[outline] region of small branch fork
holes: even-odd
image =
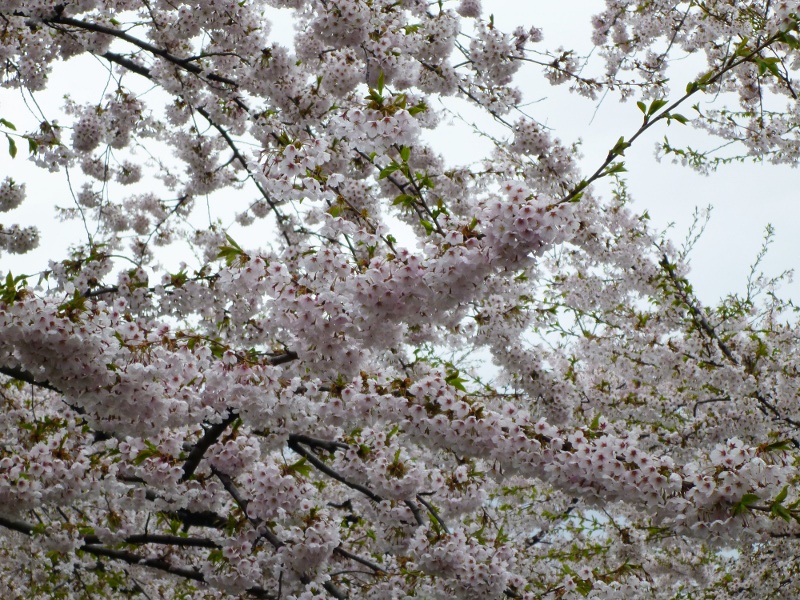
[[[178,68],[207,81],[225,86],[235,92],[241,88],[238,81],[206,70],[195,64],[196,57],[181,58],[168,51],[113,27],[69,17],[57,13],[40,21],[58,30],[66,31],[70,28],[107,35],[126,42],[141,50],[166,61]],[[204,107],[193,105],[193,109],[203,116],[218,133],[233,153],[233,159],[243,168],[275,215],[282,235],[288,246],[292,245],[291,238],[282,224],[286,218],[279,210],[278,205],[251,170],[251,166],[239,149],[236,142],[222,125],[218,123]],[[108,51],[99,56],[149,80],[153,80],[152,73],[149,68],[120,53]],[[419,206],[415,205],[414,209],[418,211],[423,210],[434,227],[440,234],[444,233],[436,218],[432,214],[421,191],[411,176],[407,184],[403,184],[391,176],[390,180],[402,193],[410,184],[414,189],[414,195],[419,201]],[[247,114],[253,114],[244,99],[235,93],[230,99]],[[380,169],[370,158],[369,160],[376,168]],[[496,119],[500,119],[499,114],[493,113]],[[274,131],[273,137],[278,138]]]
[[[688,309],[692,320],[701,332],[715,344],[726,359],[734,366],[739,366],[740,363],[726,342],[719,337],[714,326],[710,324],[684,283],[676,274],[675,267],[664,253],[661,260],[660,264],[676,291],[678,298]],[[789,417],[783,416],[773,403],[766,399],[760,392],[756,392],[752,397],[758,401],[760,410],[764,414],[771,414],[774,418],[787,424],[796,429],[800,429],[800,422]],[[717,401],[727,401],[731,399],[726,397],[701,401],[696,404],[694,411],[696,412],[697,405]],[[794,446],[800,447],[798,440],[793,439]]]
[[[195,57],[181,58],[165,50],[118,29],[100,24],[56,14],[41,21],[47,25],[63,31],[64,26],[111,36],[128,43],[200,78],[238,90],[240,84],[232,79],[205,70],[193,62]],[[234,158],[245,171],[276,216],[281,233],[287,244],[292,245],[291,239],[282,224],[285,218],[279,210],[277,204],[251,171],[251,167],[226,129],[214,120],[210,113],[200,106],[193,106],[194,110],[204,117],[213,128],[217,131],[233,153]],[[108,51],[99,56],[149,80],[154,80],[150,69],[119,53]],[[251,112],[244,100],[237,95],[232,98],[234,103],[247,113]]]
[[[538,532],[529,538],[528,538],[527,543],[528,547],[533,546],[541,542],[544,538],[552,529],[553,525],[557,522],[563,521],[567,519],[577,506],[579,499],[575,497],[570,500],[569,505],[560,513],[553,518],[549,526],[545,526]]]
[[[600,166],[589,178],[584,180],[565,196],[556,202],[556,205],[574,201],[578,195],[592,183],[608,174],[607,170],[613,161],[620,157],[629,146],[656,123],[670,117],[672,111],[703,88],[719,82],[724,75],[736,67],[751,60],[763,50],[778,40],[784,33],[780,32],[768,38],[759,44],[750,52],[742,56],[733,55],[720,70],[701,85],[695,84],[690,87],[685,94],[671,104],[665,107],[656,115],[645,116],[644,122],[636,132],[629,138],[616,145],[608,154],[605,160]]]

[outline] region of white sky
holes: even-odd
[[[711,302],[731,291],[742,291],[749,268],[758,251],[767,222],[776,226],[776,240],[764,266],[771,276],[796,265],[800,256],[800,211],[796,170],[768,165],[739,165],[724,167],[708,178],[667,162],[656,163],[653,145],[667,133],[671,140],[701,146],[704,135],[677,124],[657,124],[626,153],[627,178],[635,209],[649,211],[654,227],[661,229],[675,222],[672,239],[682,240],[697,206],[714,205],[713,218],[693,254],[691,282],[704,302]],[[599,104],[547,84],[533,68],[522,71],[520,81],[528,102],[537,101],[526,108],[528,113],[554,129],[554,134],[566,143],[582,138],[583,166],[587,174],[594,171],[621,134],[629,137],[642,121],[634,102],[619,104],[611,95]],[[0,179],[8,175],[28,184],[28,201],[21,208],[0,217],[2,223],[37,224],[43,232],[41,248],[22,257],[7,255],[0,257],[0,271],[33,272],[46,267],[47,257],[63,257],[67,243],[79,238],[79,226],[77,222],[57,223],[53,217],[52,204],[71,205],[62,174],[49,175],[26,162],[27,149],[22,146],[16,160],[12,160],[0,145]],[[484,0],[485,14],[493,13],[499,29],[509,31],[518,25],[540,27],[544,32],[543,48],[554,49],[561,45],[585,52],[589,50],[590,18],[603,4],[598,0],[574,0],[559,4],[544,0]],[[479,160],[488,150],[488,142],[472,136],[464,126],[452,125],[429,137],[450,163],[457,164]],[[60,106],[64,90],[78,96],[74,83],[84,74],[76,64],[54,71],[52,90],[42,96],[39,103],[46,108]],[[0,90],[0,116],[20,125],[28,118],[18,92]],[[681,92],[697,72],[697,64],[672,73],[674,92]],[[291,31],[285,23],[274,27],[276,41],[289,42]],[[800,297],[800,284],[785,289],[789,296]],[[103,79],[96,85],[95,100],[102,96]],[[593,60],[594,72],[603,69],[599,59]],[[688,107],[682,112],[688,116],[692,113]]]

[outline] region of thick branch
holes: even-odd
[[[45,380],[42,381],[36,380],[32,374],[24,370],[18,368],[4,367],[0,367],[0,373],[17,380],[46,389],[60,393],[60,391]]]
[[[328,466],[311,452],[302,446],[298,441],[289,440],[289,446],[293,451],[305,458],[317,469],[332,478],[355,490],[360,492],[375,502],[382,502],[383,498],[375,493],[367,487],[355,482],[352,482],[336,471]]]
[[[344,558],[352,560],[361,564],[369,568],[375,572],[375,574],[380,574],[384,572],[384,569],[379,565],[369,560],[356,555],[348,551],[342,547],[340,545],[334,549],[334,552]]]
[[[163,545],[167,545],[179,547],[199,547],[216,549],[221,546],[212,540],[205,538],[174,536],[176,535],[142,534],[137,535],[132,535],[124,538],[125,544],[143,545],[150,544]],[[86,544],[99,544],[100,540],[97,536],[92,535],[83,537]]]
[[[417,494],[417,499],[428,511],[431,516],[441,528],[445,533],[450,533],[450,531],[444,520],[440,516],[437,511],[432,504],[427,501],[419,494]]]
[[[237,414],[231,412],[228,417],[219,423],[208,427],[190,452],[184,464],[181,482],[185,482],[191,478],[195,472],[207,451],[220,437],[228,427],[232,423],[238,418]]]
[[[234,88],[238,88],[238,83],[234,80],[212,73],[205,72],[202,68],[192,62],[193,57],[181,58],[172,54],[166,50],[130,35],[118,29],[99,24],[60,15],[56,15],[42,20],[49,26],[64,25],[77,28],[86,31],[108,35],[131,44],[153,55],[161,58],[191,73],[205,77],[212,81],[229,85]]]
[[[124,562],[130,565],[147,567],[186,579],[206,583],[204,576],[200,571],[190,568],[173,566],[169,561],[159,558],[147,558],[129,551],[111,549],[99,544],[98,536],[85,536],[83,545],[78,548],[78,552],[85,552],[100,557],[105,557]],[[126,543],[137,544],[162,544],[185,547],[195,547],[218,548],[219,546],[210,540],[198,538],[184,538],[179,536],[163,535],[134,535],[124,539]],[[0,517],[0,526],[13,530],[31,537],[36,529],[28,523],[7,518]],[[260,587],[254,587],[247,590],[248,594],[258,598],[268,599],[275,598]]]
[[[260,523],[258,519],[252,518],[248,515],[247,510],[248,502],[241,494],[231,478],[226,474],[212,467],[212,471],[232,498],[239,508],[247,517],[254,529],[262,536],[276,549],[283,546],[284,542],[271,532],[267,526]]]

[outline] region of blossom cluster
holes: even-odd
[[[772,595],[798,578],[796,566],[773,557],[796,550],[800,513],[796,355],[800,342],[793,304],[779,299],[775,280],[753,276],[747,292],[706,308],[693,292],[686,254],[658,235],[627,204],[627,192],[618,179],[612,199],[599,198],[592,183],[625,172],[620,158],[647,128],[686,118],[666,107],[667,75],[675,51],[704,53],[708,65],[677,103],[703,93],[713,103],[692,124],[760,159],[797,164],[798,113],[792,79],[797,62],[798,18],[790,3],[708,2],[698,5],[610,0],[592,24],[604,71],[596,77],[570,49],[542,50],[542,31],[526,24],[504,32],[478,0],[331,0],[9,1],[0,6],[3,86],[36,98],[65,59],[104,65],[102,82],[90,103],[67,98],[62,115],[38,114],[25,134],[34,166],[70,175],[60,216],[79,222],[69,256],[54,257],[38,277],[2,274],[0,297],[0,597],[80,597],[81,589],[102,597],[219,598],[599,598]],[[546,115],[524,113],[518,77],[533,64],[549,84],[569,83],[580,94],[641,94],[640,131],[620,140],[593,174],[580,172],[576,143],[564,143],[548,129]],[[484,161],[453,167],[428,139],[455,99],[466,102],[500,127]],[[0,249],[19,254],[39,242],[35,227],[0,226]],[[7,178],[0,182],[0,213],[24,205],[26,184]],[[298,28],[292,45],[278,42],[269,23],[277,8],[293,15]],[[705,169],[707,157],[667,146],[662,149]],[[776,99],[795,102],[789,109],[763,109]],[[740,108],[726,106],[728,91],[736,91]]]

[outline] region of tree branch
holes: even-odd
[[[228,427],[232,423],[238,418],[239,415],[230,410],[229,416],[219,423],[208,427],[190,452],[184,464],[183,471],[180,481],[184,482],[188,480],[192,477],[209,448],[216,442]]]
[[[355,490],[360,492],[366,496],[371,500],[379,503],[384,499],[365,486],[349,480],[328,466],[311,452],[301,446],[299,441],[290,439],[288,446],[295,452],[306,458],[315,468],[332,478]]]
[[[32,374],[20,368],[4,367],[0,367],[0,373],[17,380],[39,387],[60,393],[62,392],[45,380],[36,380]]]

